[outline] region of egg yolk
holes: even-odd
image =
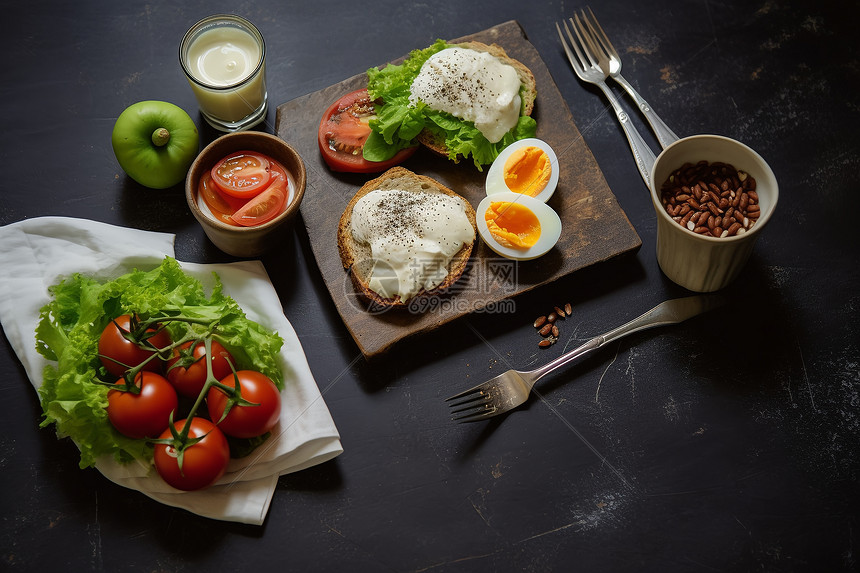
[[[551,163],[547,154],[540,148],[533,146],[528,146],[515,150],[504,164],[504,182],[511,191],[535,197],[544,189],[549,181],[552,171]]]
[[[528,249],[536,244],[541,235],[541,225],[539,219],[532,210],[517,203],[509,202],[492,202],[485,213],[485,219],[491,235],[504,247],[519,249]]]

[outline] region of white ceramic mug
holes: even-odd
[[[752,252],[755,242],[774,212],[778,197],[778,185],[772,170],[761,156],[743,143],[719,135],[697,135],[680,139],[666,147],[656,160],[650,174],[651,195],[657,218],[657,239],[656,252],[659,265],[666,276],[679,285],[696,292],[712,292],[726,287],[738,276]],[[670,175],[686,163],[695,164],[702,161],[727,163],[755,178],[761,213],[756,223],[747,231],[742,234],[720,238],[697,234],[681,225],[668,214],[661,200],[661,187]]]

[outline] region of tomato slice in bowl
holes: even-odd
[[[229,155],[218,162],[211,170],[212,179],[219,189],[230,196],[242,199],[251,199],[265,190],[271,178],[270,162],[265,156],[251,151],[241,151]]]
[[[211,177],[211,173],[207,172],[201,176],[198,188],[198,193],[215,218],[227,224],[234,224],[230,216],[244,205],[246,201],[224,194],[214,183]]]
[[[287,180],[287,172],[284,166],[273,158],[270,162],[271,184],[274,184],[277,176],[278,176],[286,182]]]
[[[283,211],[288,197],[288,182],[286,176],[281,176],[276,170],[273,174],[275,178],[264,191],[246,203],[230,217],[234,224],[247,227],[261,225],[273,219]]]
[[[367,161],[362,155],[363,146],[371,131],[368,123],[375,115],[374,103],[370,98],[366,89],[359,89],[343,96],[331,105],[323,115],[318,131],[318,144],[323,158],[329,167],[335,171],[363,173],[372,173],[384,171],[406,160],[417,151],[417,146],[401,150],[387,161],[377,162]]]

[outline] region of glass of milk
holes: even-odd
[[[180,45],[180,63],[195,94],[202,116],[211,126],[220,131],[229,132],[245,130],[262,122],[267,113],[267,94],[265,76],[265,42],[260,32],[252,23],[236,15],[221,14],[207,17],[198,22],[187,31]]]

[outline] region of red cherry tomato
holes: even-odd
[[[211,387],[207,396],[207,405],[210,417],[226,435],[242,438],[249,438],[259,436],[271,430],[279,420],[281,409],[281,398],[279,390],[268,377],[256,371],[242,370],[235,373],[238,377],[242,398],[256,405],[243,406],[235,403],[222,420],[229,398],[222,389]],[[235,381],[233,373],[221,380],[222,384],[235,388]]]
[[[229,445],[223,433],[208,420],[195,416],[191,421],[188,436],[193,438],[204,436],[202,440],[184,449],[181,470],[178,461],[178,453],[174,445],[155,443],[154,456],[154,463],[158,473],[166,483],[177,489],[188,491],[201,489],[212,485],[224,474],[230,458]],[[174,424],[177,434],[181,432],[188,420],[182,420]],[[172,435],[169,428],[161,434],[160,439],[169,439]]]
[[[363,146],[371,131],[367,121],[375,116],[375,109],[366,89],[359,89],[342,97],[331,105],[323,115],[318,131],[318,145],[324,160],[333,171],[372,173],[384,171],[406,160],[417,150],[417,146],[401,150],[390,159],[382,162],[373,162],[365,160],[362,155]]]
[[[207,378],[207,366],[205,345],[203,341],[189,341],[174,349],[172,357],[167,363],[167,378],[180,395],[191,398],[197,398],[202,390]],[[233,372],[230,365],[233,359],[229,352],[217,341],[211,340],[212,358],[212,368],[215,379],[219,380]]]
[[[268,188],[248,202],[234,213],[230,217],[233,223],[244,227],[257,226],[272,220],[284,210],[288,195],[288,183],[286,177],[273,173],[273,179]]]
[[[150,329],[146,331],[149,336],[146,341],[134,342],[127,337],[130,332],[130,315],[121,315],[108,324],[101,334],[98,345],[98,351],[102,363],[108,372],[115,376],[122,376],[127,369],[138,365],[155,353],[153,347],[160,349],[168,346],[171,342],[169,334],[163,330]],[[161,361],[153,358],[143,369],[154,372],[161,370]]]
[[[107,411],[110,422],[119,432],[128,437],[137,439],[159,436],[168,426],[170,414],[179,406],[176,392],[168,381],[160,375],[153,372],[143,371],[136,375],[134,384],[140,388],[139,393],[112,389],[108,393],[108,402]],[[115,384],[120,385],[125,384],[125,379],[120,379]]]
[[[265,155],[251,151],[240,151],[229,155],[218,162],[211,170],[211,176],[215,184],[226,194],[241,199],[249,199],[254,197],[265,189],[271,177],[270,164],[269,160]]]

